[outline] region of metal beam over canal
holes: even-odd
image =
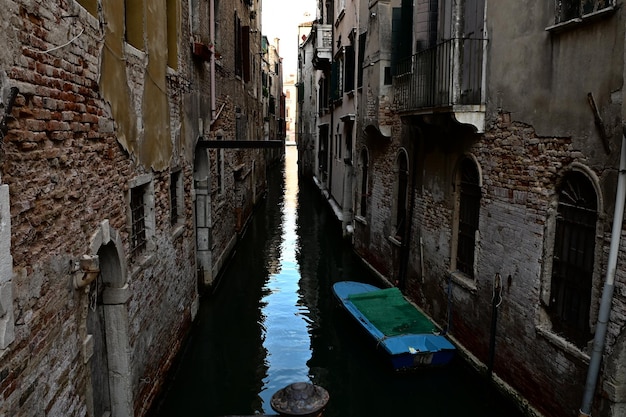
[[[200,140],[197,144],[198,147],[208,149],[212,149],[227,148],[231,149],[254,148],[277,148],[285,146],[285,142],[281,140]]]

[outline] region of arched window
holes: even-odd
[[[397,177],[396,181],[395,212],[395,238],[400,240],[405,236],[407,210],[408,192],[408,158],[405,151],[401,151],[398,155],[396,162],[396,171]]]
[[[466,157],[461,161],[457,176],[457,196],[458,200],[457,233],[456,253],[455,260],[456,269],[469,277],[474,278],[474,262],[475,256],[476,234],[478,229],[480,208],[481,190],[479,173],[475,163],[471,158]]]
[[[360,165],[361,169],[360,174],[360,201],[359,212],[360,216],[365,217],[367,213],[367,205],[368,183],[369,157],[368,159],[367,149],[362,149],[360,157]]]
[[[565,176],[558,190],[558,206],[554,240],[554,247],[551,282],[550,301],[549,305],[554,332],[562,335],[582,349],[591,338],[589,320],[595,252],[595,238],[597,218],[597,196],[593,184],[582,172],[574,171]]]

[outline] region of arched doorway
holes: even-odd
[[[126,272],[123,262],[123,245],[116,230],[110,228],[108,221],[104,221],[91,239],[90,254],[98,256],[99,273],[96,279],[90,284],[86,325],[87,334],[92,340],[93,349],[88,365],[91,372],[91,394],[90,415],[94,417],[128,417],[134,415],[132,395],[130,360],[129,325],[127,303],[130,297],[129,287],[126,281]]]

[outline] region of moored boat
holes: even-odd
[[[418,308],[406,299],[399,289],[395,287],[382,289],[369,284],[353,281],[342,281],[333,284],[333,292],[342,305],[375,341],[377,345],[390,358],[393,369],[399,371],[404,371],[445,365],[453,358],[456,348]]]

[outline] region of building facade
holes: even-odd
[[[260,0],[237,0],[234,5],[216,1],[98,1],[40,2],[0,0],[4,21],[0,37],[0,218],[0,416],[144,416],[161,389],[167,373],[197,312],[200,293],[213,285],[255,205],[264,194],[268,150],[258,146],[243,146],[237,143],[263,139],[260,17],[255,16]]]
[[[622,209],[624,204],[621,153],[623,149],[625,20],[620,1],[563,1],[526,3],[521,11],[518,1],[378,1],[349,2],[359,11],[357,61],[357,109],[352,180],[353,243],[357,254],[392,285],[399,286],[446,330],[465,356],[512,394],[531,415],[561,416],[586,415],[618,416],[626,411],[624,356],[625,278]],[[323,150],[326,139],[319,128],[315,140]],[[315,106],[322,112],[326,98],[321,96]],[[314,54],[321,57],[325,50],[314,43]],[[326,21],[320,21],[311,35],[319,34]],[[331,43],[337,46],[339,33],[335,29]],[[323,171],[313,174],[323,185]]]

